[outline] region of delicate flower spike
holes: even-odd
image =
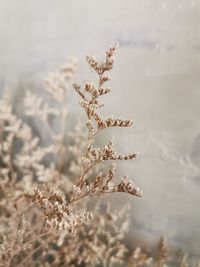
[[[82,157],[82,173],[79,180],[78,186],[84,193],[72,199],[78,199],[90,194],[95,194],[121,192],[128,193],[134,196],[140,197],[142,193],[138,188],[132,185],[132,184],[127,178],[122,180],[119,184],[115,185],[114,180],[116,176],[115,169],[115,165],[111,165],[108,171],[108,174],[103,174],[103,172],[99,172],[99,174],[95,175],[93,180],[88,181],[88,176],[92,174],[99,164],[105,161],[130,160],[135,159],[137,156],[136,152],[125,155],[117,154],[112,140],[109,141],[107,145],[99,147],[95,147],[95,136],[101,131],[110,127],[129,127],[133,125],[133,121],[119,118],[116,119],[111,116],[105,119],[99,114],[99,109],[103,106],[98,99],[102,96],[108,94],[111,90],[111,88],[104,85],[111,78],[105,73],[113,68],[114,60],[114,56],[117,46],[115,45],[107,50],[105,61],[99,61],[93,56],[86,56],[89,65],[97,72],[99,79],[97,84],[87,81],[82,90],[80,86],[74,83],[74,88],[81,98],[81,102],[80,103],[84,110],[88,119],[86,123],[88,130],[88,137],[87,144],[85,147],[85,152]]]

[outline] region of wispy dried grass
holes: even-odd
[[[154,266],[161,267],[168,266],[168,259],[165,245],[162,240],[158,257],[154,259],[146,254],[138,247],[132,252],[125,242],[125,236],[128,230],[128,212],[122,209],[121,214],[111,212],[107,199],[103,201],[102,196],[109,196],[114,193],[124,193],[137,197],[141,197],[142,193],[127,176],[119,178],[116,171],[116,161],[133,160],[137,157],[136,153],[121,154],[116,152],[112,138],[103,146],[97,146],[96,137],[102,131],[111,127],[129,127],[133,125],[133,120],[111,117],[105,118],[99,113],[103,105],[100,101],[102,95],[107,95],[112,89],[106,85],[110,78],[107,73],[113,68],[116,46],[107,50],[104,61],[97,61],[94,56],[87,56],[88,65],[98,74],[98,83],[86,82],[82,87],[77,84],[72,85],[80,97],[80,104],[86,114],[86,133],[84,127],[79,121],[71,132],[66,133],[66,126],[68,114],[67,105],[67,95],[77,63],[73,60],[68,62],[53,72],[49,74],[45,81],[44,91],[52,98],[51,104],[44,99],[30,91],[26,92],[23,103],[25,115],[30,118],[39,120],[49,143],[45,145],[40,136],[35,134],[31,125],[15,114],[7,96],[3,96],[0,101],[0,237],[0,266],[4,267],[41,266],[101,266],[105,267],[118,266]],[[187,260],[184,256],[180,266],[187,266]]]
[[[1,174],[0,191],[1,229],[0,233],[1,243],[1,258],[2,266],[23,266],[30,265],[34,266],[41,265],[47,266],[50,264],[56,266],[71,266],[93,262],[94,264],[103,261],[116,261],[124,256],[125,246],[117,240],[119,233],[112,221],[111,213],[106,212],[99,214],[95,203],[92,210],[87,208],[91,197],[119,192],[123,192],[136,196],[141,196],[141,192],[127,177],[117,180],[115,169],[115,164],[111,163],[107,170],[105,164],[97,169],[97,165],[106,161],[129,160],[136,158],[136,154],[121,155],[115,152],[114,145],[112,139],[103,147],[95,147],[95,136],[105,128],[114,127],[128,127],[132,125],[132,120],[114,119],[110,117],[103,120],[98,110],[103,106],[99,101],[100,96],[109,93],[111,89],[103,86],[109,79],[106,74],[113,66],[115,47],[107,50],[105,62],[98,62],[92,57],[87,57],[88,63],[98,74],[99,78],[98,85],[91,83],[86,83],[82,91],[78,85],[73,85],[81,98],[81,104],[87,116],[86,124],[88,131],[88,135],[82,134],[82,126],[78,123],[73,132],[66,134],[66,124],[68,113],[66,102],[68,90],[76,67],[75,61],[68,62],[55,71],[49,74],[45,81],[44,89],[52,98],[52,105],[30,91],[26,92],[23,103],[26,116],[39,120],[47,132],[47,137],[50,141],[49,145],[45,146],[39,136],[35,135],[30,125],[13,113],[13,108],[9,103],[7,96],[2,97],[0,104],[1,148],[0,146],[1,167],[0,176]],[[65,138],[71,138],[72,143],[68,146]],[[59,129],[55,129],[52,118],[56,121]],[[112,230],[113,234],[106,230],[106,224]],[[107,249],[111,241],[113,245],[109,252]],[[69,170],[64,167],[68,160]],[[66,160],[66,154],[71,155]],[[101,242],[99,236],[104,236]]]

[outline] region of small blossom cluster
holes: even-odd
[[[67,62],[58,69],[53,72],[49,73],[45,80],[45,85],[46,85],[45,89],[59,102],[62,103],[64,98],[66,97],[66,94],[68,90],[68,82],[72,77],[74,74],[76,70],[76,65],[77,61],[76,59],[72,59],[72,60]]]
[[[76,211],[72,211],[72,207],[68,204],[66,202],[63,196],[57,193],[58,192],[49,191],[47,196],[47,191],[43,192],[41,190],[37,189],[36,189],[32,195],[30,194],[25,194],[24,196],[28,199],[32,201],[40,210],[43,213],[45,220],[46,225],[56,230],[66,230],[69,232],[74,232],[76,227],[80,224],[88,222],[90,220],[92,220],[93,216],[91,212],[81,211],[80,212]]]
[[[88,130],[88,141],[85,148],[85,152],[82,157],[82,163],[83,169],[82,174],[79,180],[78,186],[86,191],[90,191],[91,194],[98,193],[104,193],[125,192],[135,196],[141,196],[142,192],[137,188],[132,185],[128,178],[122,180],[119,184],[115,185],[112,180],[114,176],[111,170],[115,169],[111,166],[108,173],[112,173],[112,175],[102,175],[101,171],[95,178],[93,182],[88,182],[87,177],[88,173],[93,171],[99,163],[106,161],[127,160],[131,160],[137,157],[137,153],[131,153],[126,155],[118,154],[116,152],[113,143],[111,139],[107,145],[99,147],[94,147],[95,140],[95,136],[104,129],[111,127],[129,127],[133,125],[133,120],[125,120],[120,118],[114,119],[112,116],[105,119],[99,114],[99,109],[104,106],[99,100],[100,96],[107,94],[111,91],[111,87],[105,87],[105,83],[110,79],[106,72],[112,69],[114,62],[114,54],[116,50],[116,46],[115,46],[107,50],[105,61],[97,61],[94,56],[87,56],[87,60],[90,66],[95,70],[99,77],[98,86],[91,82],[86,82],[84,87],[82,90],[80,85],[74,84],[75,91],[78,93],[81,98],[80,104],[83,108],[88,119],[86,123]]]

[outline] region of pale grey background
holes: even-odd
[[[77,80],[89,79],[91,73],[87,68],[85,61],[85,54],[92,52],[101,55],[106,47],[118,40],[121,47],[117,54],[116,65],[112,77],[113,92],[106,100],[105,114],[110,113],[124,117],[133,117],[136,123],[134,128],[130,130],[123,130],[119,133],[115,133],[116,139],[123,151],[131,150],[140,152],[140,159],[132,164],[127,164],[123,167],[126,173],[135,178],[136,183],[144,190],[144,199],[132,201],[132,221],[131,230],[133,238],[139,244],[150,244],[154,246],[161,235],[165,236],[171,245],[179,247],[193,255],[200,255],[200,117],[200,0],[103,0],[99,1],[93,0],[0,0],[0,91],[5,87],[9,88],[19,96],[22,89],[29,88],[42,83],[42,77],[50,70],[63,63],[65,59],[74,56],[79,57]],[[70,93],[72,111],[79,112],[77,95]]]

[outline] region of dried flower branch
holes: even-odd
[[[85,111],[87,118],[86,125],[88,129],[88,138],[85,153],[82,158],[82,164],[83,168],[81,178],[80,176],[78,187],[81,189],[76,191],[84,190],[83,189],[89,193],[104,193],[125,192],[137,196],[141,196],[142,192],[131,183],[128,178],[124,179],[117,185],[112,184],[114,176],[113,166],[110,167],[109,174],[112,173],[112,175],[104,175],[100,174],[95,177],[93,182],[88,185],[87,176],[90,171],[98,164],[104,161],[111,160],[128,160],[135,159],[137,155],[134,153],[126,155],[117,154],[115,151],[112,139],[105,147],[94,147],[95,137],[99,132],[108,127],[129,127],[133,125],[133,120],[115,119],[111,117],[103,119],[99,113],[99,109],[104,105],[99,100],[100,96],[107,94],[111,91],[111,87],[105,87],[105,83],[111,78],[105,73],[113,68],[114,60],[114,56],[116,49],[116,45],[106,52],[106,57],[104,62],[97,61],[94,56],[88,56],[86,57],[89,64],[98,74],[98,86],[90,82],[86,82],[83,91],[78,84],[74,84],[75,91],[80,95],[81,99],[80,105],[82,106]]]

